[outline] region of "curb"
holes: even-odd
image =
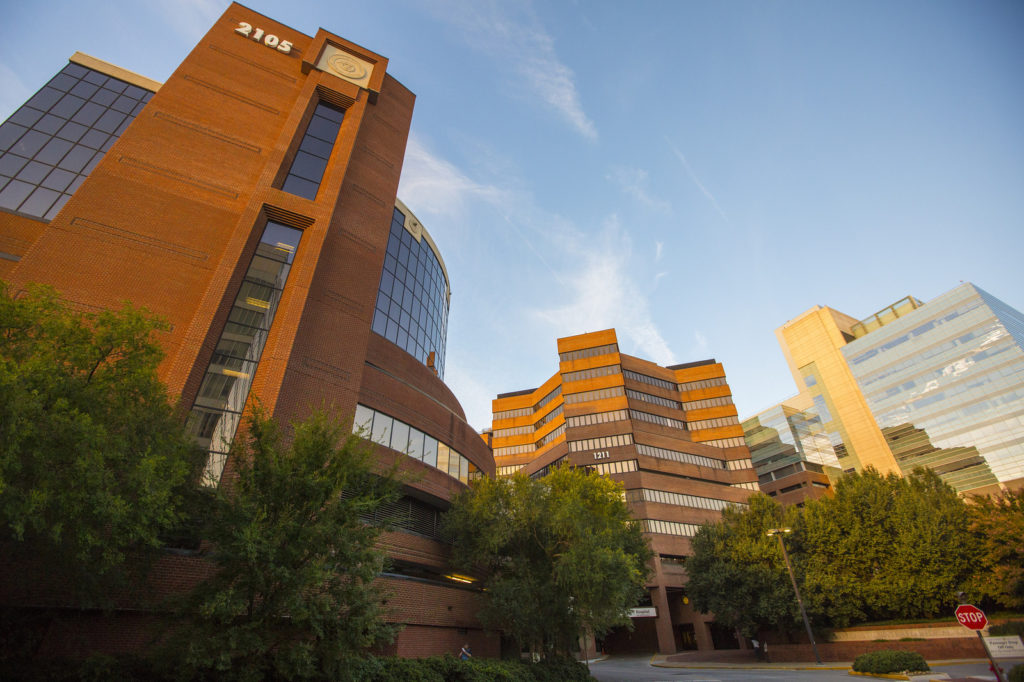
[[[856,672],[851,669],[848,674],[852,676],[856,676],[887,679],[902,680],[910,680],[911,676],[899,673],[879,673],[875,674],[869,673]]]
[[[651,668],[669,668],[699,670],[850,670],[850,666],[747,666],[723,664],[719,665],[710,664],[703,666],[695,666],[688,664],[681,665],[677,664],[668,664],[650,663]],[[903,677],[898,679],[904,680],[908,678]]]

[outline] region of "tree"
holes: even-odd
[[[978,544],[979,552],[974,578],[969,591],[982,597],[988,598],[1009,609],[1024,609],[1024,490],[1007,491],[998,496],[976,497],[968,508],[971,530]]]
[[[203,452],[191,442],[155,371],[163,354],[153,335],[167,327],[144,310],[125,305],[120,311],[78,312],[59,299],[53,288],[32,287],[18,299],[0,282],[0,541],[5,552],[46,567],[46,574],[74,592],[82,605],[108,605],[114,586],[119,585],[162,545],[161,535],[180,522],[186,512],[184,498],[202,463]]]
[[[760,630],[771,629],[789,632],[800,626],[800,614],[777,538],[765,535],[769,529],[793,523],[797,508],[784,509],[771,498],[763,494],[754,494],[746,507],[732,506],[726,508],[719,522],[702,525],[692,540],[693,554],[685,561],[688,575],[687,593],[696,608],[705,613],[714,612],[716,622],[738,630],[746,637],[755,637]]]
[[[382,594],[374,581],[383,568],[387,556],[374,545],[384,528],[363,521],[399,494],[394,469],[375,473],[371,445],[320,411],[295,426],[289,445],[275,422],[258,410],[247,421],[247,430],[235,440],[230,457],[237,469],[237,481],[219,488],[205,537],[214,545],[209,559],[218,567],[215,575],[196,589],[185,610],[191,622],[171,640],[171,651],[183,671],[242,679],[295,678],[314,676],[337,680],[346,657],[390,640],[394,629],[383,622]]]
[[[974,544],[968,532],[968,511],[958,494],[931,471],[920,469],[904,479],[893,474],[884,477],[871,468],[863,473],[846,475],[835,485],[835,495],[808,502],[794,530],[794,561],[804,574],[804,599],[810,612],[820,614],[837,627],[874,620],[936,616],[955,603],[955,596],[971,573]]]
[[[456,570],[480,576],[486,602],[480,616],[486,626],[502,629],[521,645],[537,652],[567,652],[578,636],[587,633],[600,636],[616,625],[629,625],[628,611],[642,595],[651,554],[637,521],[631,520],[620,483],[581,470],[562,466],[538,481],[520,474],[507,479],[480,479],[456,498],[443,523],[453,539],[452,563]]]

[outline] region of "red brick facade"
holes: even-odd
[[[490,451],[470,427],[456,398],[425,365],[370,330],[415,97],[386,71],[389,60],[321,29],[311,37],[233,3],[127,128],[64,207],[49,223],[0,210],[0,249],[19,260],[0,260],[0,274],[18,290],[36,281],[55,286],[65,298],[86,309],[119,307],[126,299],[168,320],[172,328],[159,339],[167,353],[159,374],[184,407],[193,403],[267,219],[302,230],[302,237],[250,390],[282,422],[306,416],[313,407],[327,407],[340,416],[352,416],[357,402],[386,412],[455,449],[489,476],[495,470]],[[394,621],[407,625],[394,646],[403,656],[455,652],[467,641],[481,654],[498,653],[497,636],[484,635],[477,620],[474,591],[414,580],[387,579]],[[344,108],[345,116],[314,200],[280,190],[318,100]],[[383,464],[397,457],[411,473],[410,494],[441,509],[464,484],[438,470],[387,449],[379,448]],[[392,533],[384,543],[392,555],[423,565],[444,568],[445,546],[410,533]],[[157,591],[175,591],[195,582],[195,558],[169,556],[156,574]],[[369,66],[369,78],[359,85],[317,67],[323,50],[337,49]],[[235,31],[243,22],[292,43],[288,53]],[[94,639],[95,647],[119,652],[126,640],[112,632]],[[26,589],[8,597],[30,606],[42,605],[40,595]],[[95,633],[88,613],[67,620]]]

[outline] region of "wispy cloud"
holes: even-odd
[[[614,167],[606,177],[606,179],[616,185],[625,193],[647,207],[666,213],[672,209],[667,201],[659,199],[651,195],[647,187],[648,183],[648,172],[642,169],[623,167]]]
[[[435,153],[416,135],[411,135],[407,148],[399,189],[399,197],[422,219],[442,219],[450,226],[465,225],[467,216],[480,208],[474,204],[485,204],[488,209],[490,226],[506,229],[517,235],[520,241],[556,280],[560,278],[558,271],[550,263],[543,248],[536,246],[535,240],[550,229],[553,217],[542,217],[537,227],[531,200],[521,192],[472,179],[463,170]],[[503,185],[516,186],[515,178],[503,178]]]
[[[432,152],[416,134],[409,136],[399,189],[399,196],[416,213],[422,217],[429,215],[450,219],[461,216],[466,212],[468,203],[474,200],[483,200],[493,204],[502,203],[507,192],[495,186],[474,181],[452,163]]]
[[[656,245],[654,255],[645,247],[636,254],[629,232],[615,215],[608,218],[593,234],[565,217],[541,207],[513,176],[484,180],[433,151],[421,137],[411,136],[400,186],[400,197],[430,226],[446,230],[465,230],[465,239],[452,240],[449,266],[487,269],[472,271],[492,285],[494,290],[466,292],[459,302],[500,307],[501,315],[488,316],[485,309],[473,312],[474,324],[461,328],[460,339],[450,339],[445,380],[466,409],[470,423],[479,428],[489,421],[490,398],[502,391],[523,387],[523,376],[531,376],[530,368],[551,361],[549,356],[536,357],[531,350],[539,346],[549,353],[552,339],[614,326],[624,350],[665,365],[675,363],[675,357],[655,322],[649,303],[651,266],[663,247]],[[506,351],[523,364],[504,369],[495,368],[490,355],[495,336],[508,345],[508,338],[518,338]],[[484,229],[496,254],[481,259],[479,253],[459,253]],[[655,286],[663,274],[655,275]],[[516,296],[502,295],[512,290]]]
[[[708,190],[695,173],[684,155],[671,141],[666,138],[666,142],[674,154],[682,164],[690,178],[702,193],[712,204],[716,210],[726,223],[729,223],[729,219],[712,193]]]
[[[575,253],[561,260],[568,263],[580,263],[579,267],[566,275],[567,290],[562,293],[562,298],[567,301],[564,305],[537,310],[536,315],[550,326],[557,337],[615,327],[622,341],[628,341],[637,354],[664,365],[674,363],[674,355],[652,319],[646,299],[631,273],[632,241],[622,228],[617,217],[613,216],[604,224],[602,232],[596,240],[584,239],[575,240]]]
[[[694,342],[689,351],[687,357],[700,358],[708,357],[709,352],[709,342],[705,335],[699,331],[694,331]]]
[[[471,47],[492,57],[499,63],[513,70],[516,81],[534,93],[537,98],[569,123],[578,133],[591,140],[596,140],[598,136],[596,126],[583,110],[573,71],[557,55],[554,40],[541,24],[528,3],[501,3],[481,1],[463,2],[453,1],[431,3],[436,17],[457,27]]]
[[[663,255],[663,251],[664,245],[662,241],[657,241],[655,247],[655,260],[656,262],[660,261]],[[663,272],[658,274],[664,274]]]

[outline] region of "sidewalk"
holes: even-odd
[[[685,654],[654,654],[649,662],[651,666],[666,668],[718,669],[759,670],[845,670],[850,668],[853,662],[827,662],[821,665],[811,663],[797,662],[790,663],[780,662],[771,662],[741,659],[735,660],[708,660],[707,652],[692,652],[693,656]]]
[[[853,662],[826,662],[820,665],[806,662],[771,662],[748,660],[746,656],[735,656],[736,660],[708,660],[707,654],[712,652],[687,652],[683,654],[653,654],[649,665],[662,668],[740,670],[794,670],[798,671],[817,670],[850,670]],[[986,680],[994,682],[995,678],[992,674],[963,677],[952,677],[946,673],[927,673],[922,675],[907,677],[864,675],[864,679],[888,678],[908,679],[912,682],[930,682],[935,679],[944,682],[979,682]],[[931,668],[949,666],[975,664],[988,664],[987,659],[952,659],[946,660],[927,661]]]

